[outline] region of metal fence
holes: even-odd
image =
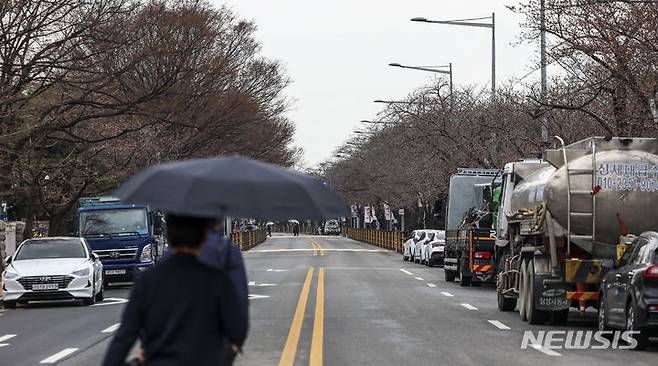
[[[266,230],[258,229],[260,230],[256,230],[244,232],[240,231],[231,233],[231,239],[235,244],[239,245],[240,249],[244,251],[250,249],[259,244],[263,243],[266,239]]]
[[[399,253],[402,253],[404,240],[404,236],[402,232],[398,231],[386,231],[370,229],[365,229],[345,228],[344,231],[349,238],[378,246],[387,249],[393,250]]]

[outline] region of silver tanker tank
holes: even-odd
[[[538,162],[534,171],[525,176],[523,181],[515,187],[511,201],[512,212],[521,209],[533,209],[540,205],[545,204],[556,223],[566,230],[569,213],[567,207],[567,198],[569,194],[567,179],[569,174],[571,190],[571,235],[591,236],[593,223],[595,222],[595,231],[594,240],[572,240],[572,242],[596,257],[613,257],[616,245],[622,232],[622,221],[629,233],[639,234],[645,231],[658,229],[658,138],[589,138],[565,147],[568,163],[564,164],[564,153],[561,148],[545,151],[544,162]],[[595,205],[595,218],[587,214],[593,211]]]

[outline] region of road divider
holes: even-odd
[[[399,231],[387,231],[368,229],[364,229],[346,228],[346,236],[354,240],[360,241],[379,246],[386,249],[395,251],[402,254],[404,239],[403,234]]]

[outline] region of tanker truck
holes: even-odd
[[[594,137],[567,145],[558,137],[561,147],[544,151],[543,159],[525,160],[506,164],[503,173],[501,194],[496,229],[497,291],[498,308],[503,311],[512,311],[518,308],[521,318],[533,324],[541,324],[548,321],[554,324],[566,323],[570,307],[577,307],[583,314],[587,306],[598,307],[600,279],[612,267],[617,256],[617,246],[628,240],[628,235],[657,229],[658,223],[658,138],[644,138]]]

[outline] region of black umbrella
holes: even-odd
[[[237,157],[220,157],[217,158],[198,159],[162,164],[149,167],[132,177],[116,190],[117,197],[126,202],[144,204],[176,214],[205,217],[216,217],[220,215],[249,218],[279,220],[293,218],[320,220],[345,216],[346,207],[334,192],[318,179],[274,165]]]

